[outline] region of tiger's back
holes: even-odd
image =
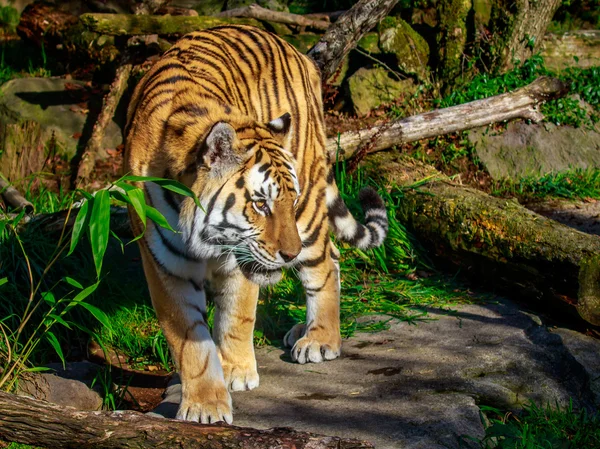
[[[340,354],[338,253],[329,238],[330,226],[339,238],[363,249],[381,244],[387,232],[387,215],[381,198],[371,189],[362,190],[361,197],[366,223],[361,225],[351,215],[339,195],[325,150],[325,137],[319,73],[312,61],[272,34],[247,26],[227,26],[185,35],[145,75],[136,88],[128,112],[125,170],[137,176],[156,176],[178,180],[192,189],[203,207],[197,207],[192,199],[180,197],[151,183],[144,184],[147,202],[158,209],[178,233],[170,233],[149,222],[143,239],[139,240],[144,268],[154,306],[182,379],[182,400],[177,417],[204,422],[232,421],[229,391],[256,388],[259,380],[254,356],[253,331],[259,286],[279,281],[283,268],[295,268],[305,289],[307,302],[306,324],[296,324],[285,337],[285,343],[292,347],[292,358],[300,363],[334,359]],[[209,280],[216,309],[212,337],[206,322],[205,280]],[[136,235],[144,229],[134,212],[131,224]]]

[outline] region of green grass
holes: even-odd
[[[532,57],[516,68],[504,74],[497,76],[485,73],[477,75],[465,85],[458,88],[446,97],[434,102],[437,107],[444,108],[508,92],[524,86],[532,82],[539,76],[555,76],[569,85],[569,94],[576,94],[593,107],[594,112],[589,114],[573,98],[563,98],[546,102],[542,105],[541,110],[546,117],[546,121],[560,125],[582,126],[596,124],[600,119],[600,66],[584,69],[571,67],[557,73],[547,69],[541,56],[537,55]]]
[[[482,412],[486,415],[489,424],[486,429],[486,436],[481,442],[481,449],[597,449],[600,445],[600,413],[590,413],[585,410],[575,411],[572,404],[566,407],[552,406],[539,407],[534,404],[530,404],[517,414],[509,413],[504,413],[492,407],[481,407]]]
[[[524,178],[518,181],[513,181],[507,180],[495,182],[492,188],[492,195],[503,197],[510,196],[517,196],[523,200],[545,198],[549,197],[571,199],[600,199],[600,169],[591,168],[589,169],[576,169],[555,173],[551,173],[541,176],[533,176]]]

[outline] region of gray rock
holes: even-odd
[[[73,407],[80,410],[100,410],[103,403],[102,397],[96,392],[92,390],[84,383],[76,380],[63,378],[53,374],[44,373],[40,374],[37,373],[19,381],[17,394],[25,395],[59,405]]]
[[[301,430],[368,440],[383,448],[475,448],[480,446],[467,440],[467,436],[481,438],[484,432],[479,413],[479,404],[508,409],[517,408],[531,400],[541,404],[568,404],[571,397],[576,406],[598,405],[597,388],[600,359],[599,343],[567,330],[548,331],[537,316],[521,312],[512,302],[500,300],[494,304],[464,305],[451,312],[437,309],[429,310],[428,320],[415,325],[396,323],[387,331],[374,334],[361,334],[344,341],[342,359],[320,364],[299,365],[291,362],[287,351],[272,347],[258,348],[257,356],[261,385],[253,391],[233,393],[234,424],[262,428],[289,426]],[[154,412],[173,418],[180,398],[180,386],[174,384],[169,387],[167,398]]]
[[[56,376],[66,379],[76,380],[84,383],[89,386],[93,383],[100,370],[104,369],[99,365],[85,360],[78,362],[67,362],[64,367],[61,363],[51,363],[46,365],[46,367],[51,369]]]
[[[552,171],[562,171],[574,168],[600,167],[600,133],[589,129],[564,126],[558,126],[551,124],[535,124],[529,125],[523,122],[510,122],[505,132],[496,133],[489,128],[480,128],[469,132],[469,141],[475,145],[478,157],[494,179],[509,178],[515,180],[531,175],[542,175]]]
[[[382,23],[379,28],[379,46],[382,52],[392,54],[396,57],[397,65],[404,73],[416,75],[420,80],[427,80],[429,76],[428,62],[429,58],[429,46],[423,37],[419,34],[406,22],[399,18],[391,17],[387,17]]]
[[[87,109],[79,106],[91,97],[83,82],[56,78],[17,78],[0,86],[0,121],[7,123],[14,123],[24,120],[31,120],[40,123],[44,129],[46,141],[54,133],[60,150],[69,158],[75,154],[83,134],[90,134],[93,124],[87,121],[88,113]],[[108,127],[103,143],[103,149],[113,149],[122,143],[122,135],[120,127],[113,121]],[[100,157],[106,157],[106,153],[100,152]]]
[[[348,94],[353,106],[355,113],[359,116],[365,116],[372,110],[383,104],[391,102],[397,99],[404,94],[412,94],[416,91],[416,87],[411,79],[398,80],[392,77],[387,70],[380,68],[361,68],[353,74],[347,80],[347,84]]]

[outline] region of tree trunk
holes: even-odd
[[[508,71],[513,67],[514,61],[523,62],[537,52],[540,46],[547,27],[561,3],[561,0],[496,0],[493,5],[490,26],[490,30],[493,37],[493,47],[498,50],[491,50],[492,68],[497,69],[502,72]]]
[[[217,424],[208,425],[150,417],[136,412],[88,412],[53,405],[32,399],[0,392],[0,439],[27,444],[55,448],[101,449],[122,448],[149,448],[240,449],[287,449],[309,449],[345,449],[373,448],[371,444],[355,440],[322,436],[285,428],[277,428],[266,430],[260,430]]]
[[[492,123],[521,118],[537,122],[544,118],[538,110],[539,103],[565,95],[568,89],[560,80],[543,76],[532,83],[515,91],[452,107],[433,111],[361,130],[345,132],[338,137],[328,139],[327,148],[331,160],[346,159],[353,155],[374,152],[409,142],[488,125]]]
[[[321,80],[328,80],[336,71],[342,62],[345,55],[356,46],[357,42],[381,20],[385,17],[399,0],[360,0],[349,10],[342,15],[327,31],[313,48],[308,52],[308,56],[312,58],[321,71]]]
[[[600,238],[573,229],[528,210],[515,201],[492,197],[478,190],[455,183],[432,167],[393,153],[381,153],[368,158],[376,164],[378,175],[383,175],[390,185],[408,186],[424,179],[431,180],[415,189],[406,189],[396,211],[400,221],[408,227],[423,244],[439,256],[457,266],[480,282],[485,282],[486,289],[507,291],[530,302],[546,302],[548,306],[559,305],[574,311],[591,324],[600,325]]]
[[[116,71],[115,78],[112,83],[109,91],[104,97],[101,111],[93,128],[92,133],[79,162],[74,185],[80,185],[80,183],[87,181],[95,165],[97,155],[101,149],[106,130],[112,119],[123,94],[126,90],[133,66],[126,52],[122,62]]]
[[[444,0],[437,7],[438,12],[439,30],[437,35],[439,63],[438,70],[438,76],[445,88],[452,86],[463,71],[463,56],[467,39],[467,28],[466,26],[467,16],[472,6],[471,0]]]

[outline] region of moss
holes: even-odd
[[[418,33],[406,22],[399,18],[392,18],[393,20],[382,23],[379,28],[379,46],[382,52],[394,55],[399,68],[406,73],[415,75],[425,81],[428,77],[429,46],[423,37]]]
[[[374,33],[368,33],[363,36],[358,42],[357,46],[361,49],[372,54],[376,54],[381,53],[379,46],[379,38],[378,34],[373,32]]]
[[[439,11],[439,24],[440,32],[438,33],[439,61],[440,59],[439,73],[445,85],[449,86],[453,85],[458,76],[461,75],[462,57],[465,47],[467,35],[466,23],[467,15],[471,8],[471,0],[444,0],[441,5]]]
[[[290,35],[285,35],[280,37],[292,45],[302,53],[306,54],[308,50],[314,46],[318,41],[320,39],[320,35],[312,33],[302,33],[304,34]]]

